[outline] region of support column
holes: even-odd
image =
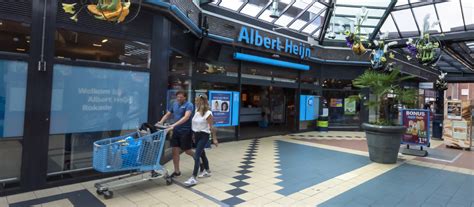
[[[153,25],[152,58],[151,66],[150,71],[149,106],[148,121],[151,123],[156,123],[166,112],[167,100],[166,100],[168,88],[169,67],[170,43],[170,22],[165,18],[161,16],[154,16]]]

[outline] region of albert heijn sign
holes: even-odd
[[[285,37],[284,43],[279,37],[271,38],[261,33],[257,30],[252,28],[248,29],[249,28],[242,26],[238,38],[238,42],[242,42],[246,44],[253,45],[257,47],[262,47],[280,52],[284,52],[293,55],[298,55],[302,59],[304,59],[311,56],[311,48],[305,46],[305,44],[296,42]]]

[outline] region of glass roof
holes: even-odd
[[[388,39],[395,39],[419,36],[423,32],[425,24],[425,17],[429,17],[426,22],[429,24],[429,33],[435,34],[474,30],[474,0],[398,0],[393,8],[388,8],[392,0],[278,0],[278,14],[277,18],[271,17],[273,0],[214,0],[211,4],[220,8],[232,11],[273,25],[278,30],[284,29],[299,33],[313,37],[319,37],[322,33],[326,33],[325,39],[345,40],[344,30],[354,30],[357,15],[361,15],[361,8],[364,7],[368,10],[366,22],[365,20],[361,27],[361,34],[365,36],[369,36],[376,31],[379,33],[388,33]],[[335,6],[331,16],[327,17],[328,12],[333,2]],[[330,18],[329,25],[324,27],[325,18]],[[381,25],[381,29],[377,27]],[[326,31],[322,30],[326,27]]]
[[[364,36],[369,36],[374,30],[380,22],[386,11],[392,0],[365,0],[361,1],[345,0],[337,0],[335,6],[334,12],[331,18],[330,25],[328,25],[327,33],[331,33],[333,35],[326,35],[326,39],[344,40],[345,38],[344,31],[347,30],[354,31],[357,23],[356,16],[363,16],[361,7],[365,7],[366,11],[367,18],[361,25],[361,34]]]
[[[380,30],[380,32],[388,32],[389,39],[393,39],[413,37],[419,36],[423,32],[424,28],[428,29],[430,34],[438,34],[442,33],[447,34],[454,32],[474,30],[474,0],[452,0],[448,1],[444,0],[398,0],[395,7],[387,18]],[[425,18],[428,18],[426,22],[429,24],[425,24]]]
[[[328,11],[329,0],[278,0],[278,12],[279,14],[277,18],[271,17],[272,11],[272,0],[214,0],[211,4],[218,7],[236,12],[242,15],[257,19],[270,24],[274,25],[275,29],[278,30],[284,29],[314,37],[315,38],[319,37]]]
[[[474,0],[398,0],[394,6],[391,0],[214,0],[211,5],[272,25],[275,31],[287,30],[320,40],[323,34],[325,39],[344,42],[345,38],[344,31],[349,30],[354,31],[356,25],[357,17],[362,15],[363,6],[367,12],[367,18],[361,25],[361,35],[368,37],[374,37],[373,33],[384,33],[389,39],[405,39],[419,36],[426,30],[431,34],[447,34],[455,32],[474,31]],[[465,65],[474,65],[474,37],[471,41],[463,42],[454,47],[456,53],[463,51],[467,53],[463,56],[469,59],[468,64],[461,64],[444,51],[436,67],[447,72],[473,72],[472,68]],[[273,6],[274,1],[278,1],[275,13]],[[326,18],[330,18],[328,26],[324,26]],[[327,16],[331,12],[331,16]]]

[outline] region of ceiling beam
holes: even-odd
[[[298,19],[310,8],[316,3],[316,0],[314,0],[309,4],[308,4],[302,12],[301,12],[289,22],[286,26],[287,27],[289,27]]]
[[[448,74],[445,78],[446,81],[450,83],[474,83],[474,73],[464,73],[460,75],[450,75],[448,72]]]
[[[332,7],[328,7],[328,9],[326,17],[322,28],[321,35],[319,37],[319,44],[321,45],[323,44],[328,26],[332,17],[332,13],[334,12],[335,5],[334,1],[331,6]]]
[[[441,41],[450,41],[448,40],[457,41],[470,41],[474,40],[474,30],[469,30],[471,31],[464,31],[452,32],[441,34],[430,34],[430,37],[435,37]],[[394,39],[388,40],[391,41],[397,41],[399,46],[401,45],[405,45],[405,44],[409,37],[403,37],[405,38]],[[409,36],[412,37],[417,38],[420,36]]]
[[[270,0],[267,4],[255,17],[255,18],[259,19],[259,18],[264,12],[264,11],[268,9],[269,6],[270,8],[270,4],[271,6],[273,2],[274,1]]]
[[[337,17],[350,18],[356,18],[356,17],[355,13],[354,15],[348,14],[338,14],[334,15]],[[383,17],[371,16],[367,16],[367,19],[377,19],[377,20]]]
[[[457,66],[452,63],[451,61],[447,61],[443,59],[443,62],[454,68],[461,73],[465,73],[467,71],[464,71]],[[447,53],[446,55],[448,55]]]
[[[385,7],[376,6],[360,5],[354,5],[340,4],[336,4],[336,7],[344,7],[355,8],[359,8],[364,7],[368,9],[375,9],[384,10],[387,8]]]
[[[383,25],[388,17],[395,6],[397,2],[397,0],[392,0],[381,18],[377,25],[374,29],[369,38],[369,42],[372,42],[375,38]]]
[[[283,12],[281,12],[279,17],[274,19],[272,22],[272,24],[276,24],[275,23],[279,18],[281,18],[281,16],[289,10],[293,5],[296,1],[297,0],[293,0],[281,11]]]
[[[448,46],[447,46],[442,50],[445,50],[443,51],[453,58],[456,61],[463,65],[468,69],[471,70],[468,72],[474,72],[474,66],[468,61],[464,59],[466,58],[456,52],[455,50]],[[469,56],[468,58],[470,58]]]
[[[243,4],[237,9],[237,13],[241,13],[241,11],[249,2],[249,0],[245,0]]]
[[[441,24],[437,8],[434,2],[433,5],[435,12],[438,22],[438,25],[440,28],[442,34],[444,32]]]
[[[409,0],[410,10],[412,14],[412,16],[415,22],[415,24],[418,30],[418,35],[421,35],[421,32],[420,27],[417,20],[414,12],[413,9],[411,2],[412,1],[410,1]]]
[[[459,0],[459,5],[461,9],[462,18],[464,27],[464,30],[467,31],[466,23],[465,20],[464,11],[461,0]]]
[[[433,2],[429,1],[423,2],[412,3],[410,7],[410,4],[403,5],[397,6],[393,9],[393,11],[406,10],[404,9],[415,8],[425,6],[432,4],[441,3],[451,1],[449,0],[434,0]]]
[[[323,9],[317,14],[301,28],[298,32],[301,32],[312,23],[318,18],[320,17],[322,13],[326,11],[326,8]],[[320,27],[316,28],[316,31],[318,28]],[[310,33],[312,33],[311,31]]]

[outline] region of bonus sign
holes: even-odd
[[[430,142],[430,127],[429,123],[430,123],[429,117],[430,117],[429,110],[408,109],[402,111],[402,123],[407,129],[405,133],[402,138],[402,144],[411,144],[415,145],[428,146]]]

